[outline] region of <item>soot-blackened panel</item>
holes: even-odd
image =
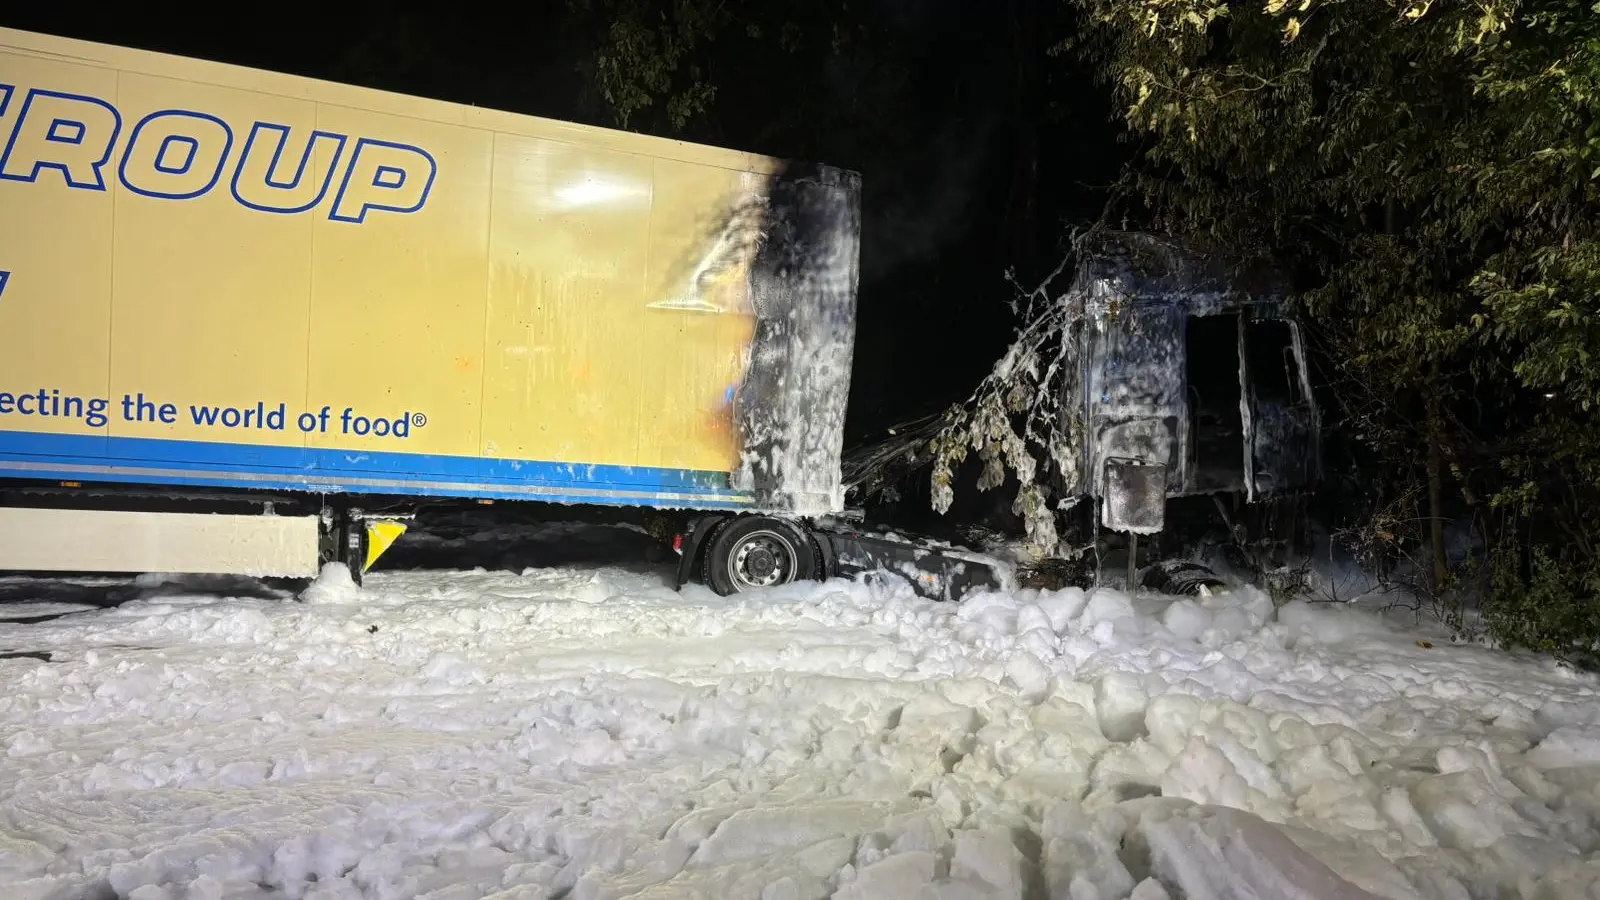
[[[859,258],[859,179],[852,173],[821,167],[788,171],[773,182],[762,229],[762,241],[751,272],[751,299],[757,318],[748,373],[736,396],[743,452],[734,487],[755,492],[758,508],[807,516],[837,512],[843,505],[840,463],[854,343]]]

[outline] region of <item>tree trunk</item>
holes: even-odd
[[[1445,544],[1443,502],[1443,459],[1444,427],[1441,407],[1442,401],[1437,364],[1430,364],[1428,391],[1426,402],[1428,457],[1427,464],[1430,540],[1432,553],[1433,589],[1437,591],[1444,585],[1448,572],[1448,563]]]
[[[1429,364],[1423,399],[1425,407],[1425,440],[1427,444],[1427,474],[1429,539],[1432,567],[1432,588],[1436,591],[1442,588],[1448,575],[1448,559],[1445,545],[1443,504],[1444,436],[1443,393],[1437,361]],[[1393,238],[1396,230],[1396,208],[1393,198],[1386,198],[1384,205],[1384,231]]]

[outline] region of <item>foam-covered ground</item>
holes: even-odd
[[[980,596],[961,605],[935,604],[896,588],[830,582],[731,601],[694,587],[675,594],[657,573],[571,566],[516,574],[470,571],[375,573],[363,593],[332,577],[298,602],[267,592],[154,586],[114,609],[79,602],[61,619],[0,625],[0,892],[8,900],[290,898],[889,898],[1600,898],[1600,687],[1593,678],[1533,659],[1454,645],[1349,608],[1273,604],[1251,588],[1180,603],[1107,591]]]

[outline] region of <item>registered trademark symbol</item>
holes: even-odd
[[[422,427],[426,425],[428,420],[425,414],[421,413],[415,413],[412,417],[412,424],[416,427]]]

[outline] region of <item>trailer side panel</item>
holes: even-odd
[[[0,478],[100,481],[823,513],[837,509],[839,448],[853,328],[857,190],[852,176],[827,170],[799,173],[764,157],[159,54],[0,29],[0,384]],[[807,254],[829,262],[815,273],[772,266]]]

